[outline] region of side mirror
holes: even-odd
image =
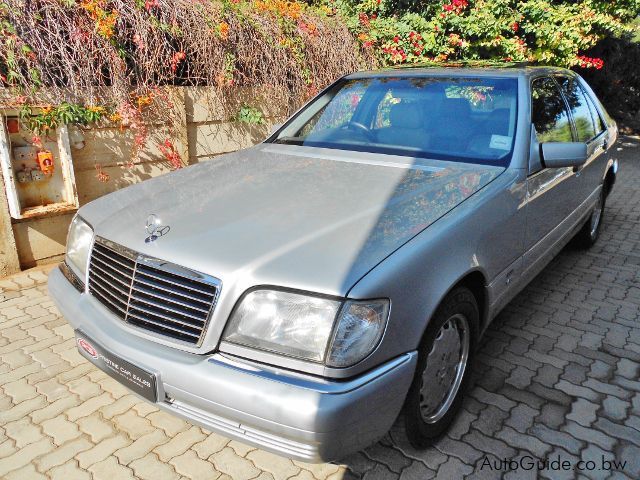
[[[578,142],[550,142],[541,144],[542,161],[545,167],[550,168],[578,167],[584,164],[587,159],[587,147],[586,143]]]

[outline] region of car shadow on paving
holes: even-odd
[[[485,335],[474,368],[475,382],[449,432],[428,450],[416,450],[405,441],[400,420],[378,444],[334,464],[312,465],[293,461],[255,449],[191,425],[139,400],[107,375],[95,369],[76,352],[73,333],[46,294],[46,269],[28,271],[0,282],[0,478],[101,479],[141,478],[146,479],[198,478],[227,480],[262,479],[337,480],[351,478],[379,479],[480,478],[640,478],[640,141],[624,137],[617,146],[621,163],[616,187],[608,200],[604,225],[599,242],[588,252],[567,248],[496,318]],[[524,470],[536,459],[567,461],[568,469]],[[505,459],[523,462],[511,471],[493,462]]]

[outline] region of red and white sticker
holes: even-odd
[[[77,341],[78,347],[82,349],[95,359],[98,359],[98,354],[96,350],[89,342],[82,338],[78,338]]]

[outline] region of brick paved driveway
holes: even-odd
[[[497,318],[487,335],[476,368],[477,382],[450,432],[434,448],[418,452],[406,444],[397,426],[379,443],[337,465],[311,465],[290,461],[249,447],[185,423],[132,396],[124,388],[81,358],[75,349],[71,328],[63,321],[46,293],[46,270],[33,270],[0,282],[0,478],[15,479],[44,478],[71,480],[89,478],[113,480],[131,478],[160,480],[176,478],[227,479],[364,479],[499,478],[505,473],[482,467],[486,459],[536,457],[562,458],[575,467],[580,459],[594,462],[596,471],[565,471],[511,471],[506,478],[640,478],[640,142],[625,138],[622,142],[620,180],[609,200],[601,241],[588,253],[566,250]],[[622,471],[601,471],[602,459],[627,462]]]

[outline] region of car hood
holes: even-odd
[[[95,228],[96,234],[139,252],[215,276],[224,283],[241,281],[245,286],[272,285],[310,290],[333,295],[344,295],[367,272],[395,250],[499,175],[504,169],[499,167],[293,146],[263,144],[256,147],[230,154],[134,185],[103,197],[83,207],[79,213]],[[152,242],[146,242],[145,225],[149,214],[155,214],[161,223],[170,227],[166,234]]]

